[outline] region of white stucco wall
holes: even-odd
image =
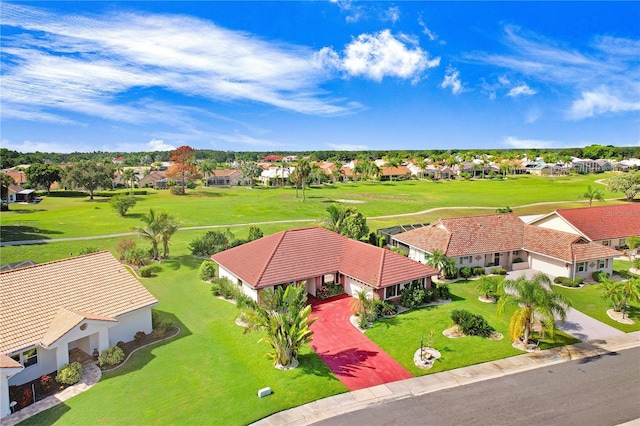
[[[35,379],[45,374],[47,374],[57,370],[56,359],[56,350],[47,350],[41,347],[38,347],[38,363],[25,368],[19,373],[8,379],[9,385],[17,385],[25,383]]]
[[[257,302],[258,300],[258,291],[254,289],[231,272],[223,267],[223,266],[218,264],[218,276],[221,278],[228,278],[232,283],[241,285],[241,288],[244,294],[251,298],[253,300]]]
[[[563,219],[555,214],[545,218],[541,219],[532,223],[533,225],[540,226],[545,228],[552,229],[579,235],[578,231],[570,225]]]
[[[116,326],[109,328],[109,347],[115,345],[119,341],[127,342],[133,340],[135,335],[138,331],[142,331],[148,334],[152,332],[151,307],[147,307],[118,317],[118,323]]]

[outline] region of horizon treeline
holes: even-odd
[[[197,149],[195,155],[197,160],[205,159],[221,164],[236,161],[257,161],[268,155],[295,156],[310,156],[313,161],[348,161],[360,158],[367,158],[371,160],[382,158],[430,158],[436,160],[456,155],[468,160],[485,156],[504,158],[517,158],[524,154],[529,158],[541,157],[548,162],[553,162],[571,157],[598,159],[597,158],[615,159],[640,158],[640,146],[630,147],[622,147],[595,145],[590,145],[582,148],[538,149],[462,149],[442,150],[438,149],[426,150],[373,150],[351,151],[323,150],[289,151],[244,151]],[[22,164],[28,164],[48,161],[57,164],[72,163],[84,160],[111,162],[113,158],[123,157],[125,166],[149,165],[155,162],[168,161],[172,151],[122,152],[95,151],[90,152],[56,153],[42,152],[26,153],[0,148],[0,169],[10,168]]]

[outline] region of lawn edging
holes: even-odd
[[[119,364],[111,368],[107,369],[101,369],[102,373],[112,372],[117,370],[124,366],[133,354],[142,349],[173,338],[180,334],[181,330],[180,326],[172,326],[176,329],[174,333],[169,336],[163,337],[163,338],[146,344],[135,349],[129,353],[125,359]]]

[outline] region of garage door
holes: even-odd
[[[545,273],[554,277],[559,276],[568,276],[568,270],[565,266],[564,262],[532,254],[531,255],[531,268]]]

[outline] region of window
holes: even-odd
[[[461,257],[461,264],[470,263],[472,262],[472,256],[465,256]]]
[[[606,246],[610,246],[610,242],[609,240],[605,240],[604,242],[603,240],[603,245]]]
[[[599,260],[598,263],[598,269],[603,269],[607,268],[608,264],[608,260],[606,259],[604,260]]]
[[[625,246],[626,246],[626,239],[620,239],[620,243],[619,241],[620,247]]]
[[[323,284],[334,284],[335,282],[335,275],[333,274],[326,274],[324,275],[323,276]]]
[[[585,270],[585,262],[581,262],[577,264],[577,268],[578,272],[584,272]]]
[[[400,296],[401,292],[401,284],[395,284],[397,285],[390,286],[385,288],[385,299],[387,299],[395,297]]]
[[[25,368],[38,363],[38,355],[36,347],[28,350],[21,353],[15,354],[11,356],[12,359],[22,364]]]

